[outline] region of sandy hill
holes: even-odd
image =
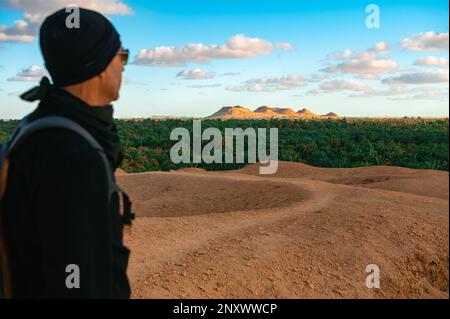
[[[341,117],[337,114],[333,112],[330,112],[326,114],[321,116],[323,116],[324,117],[333,118],[337,118]]]
[[[297,110],[297,115],[302,116],[300,117],[310,118],[314,118],[319,116],[316,114],[315,114],[306,108],[304,108],[302,109],[298,111]]]
[[[294,116],[297,114],[296,113],[293,109],[289,108],[270,107],[268,106],[261,106],[252,112],[257,113],[264,114],[273,117]]]
[[[253,112],[249,109],[245,107],[237,105],[238,106],[227,106],[223,107],[218,111],[210,116],[208,117],[211,118],[225,118],[232,117],[237,118],[251,116]]]
[[[277,109],[277,113],[282,115],[289,116],[293,116],[297,113],[291,108],[275,108]]]
[[[129,274],[134,298],[426,298],[448,298],[449,222],[448,213],[449,201],[449,172],[380,166],[347,169],[317,168],[299,163],[279,162],[278,172],[273,175],[258,175],[258,163],[239,170],[220,172],[207,172],[199,168],[168,172],[154,172],[122,175],[117,177],[119,183],[131,196],[137,219],[124,241],[131,249]],[[377,264],[381,271],[381,289],[367,289],[365,267],[369,264]]]
[[[335,113],[331,112],[325,115],[318,115],[305,108],[296,112],[291,108],[283,108],[277,107],[263,106],[259,107],[253,111],[248,108],[240,106],[227,106],[222,108],[207,118],[220,118],[227,119],[231,118],[240,119],[253,119],[276,118],[308,119],[333,118],[338,118],[339,116]]]

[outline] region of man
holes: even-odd
[[[48,128],[33,133],[11,157],[6,190],[3,201],[4,228],[8,253],[12,298],[130,298],[130,288],[126,273],[129,251],[123,244],[119,198],[117,193],[109,200],[105,165],[99,153],[80,134],[61,128]],[[40,99],[39,105],[28,117],[29,122],[52,115],[65,117],[77,123],[91,134],[104,150],[112,173],[122,160],[121,146],[114,122],[111,102],[118,99],[124,65],[129,53],[122,48],[119,35],[107,18],[97,12],[79,8],[79,28],[67,28],[66,21],[71,12],[62,9],[47,17],[40,29],[40,45],[47,69],[52,78],[52,85],[46,77],[41,80],[40,86],[23,94],[22,98],[31,101]]]

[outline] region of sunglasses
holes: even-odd
[[[129,55],[129,49],[125,49],[121,48],[118,53],[119,56],[121,61],[122,65],[126,65],[128,63]]]

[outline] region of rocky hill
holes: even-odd
[[[302,109],[296,112],[293,108],[283,108],[277,107],[263,106],[259,107],[253,111],[246,107],[238,105],[234,106],[227,106],[223,107],[219,110],[206,118],[219,118],[228,119],[232,118],[237,119],[253,119],[276,118],[308,119],[335,118],[339,118],[340,116],[333,112],[330,112],[324,115],[320,115],[316,114],[305,108]]]

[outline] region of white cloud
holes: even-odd
[[[365,83],[353,80],[340,79],[338,80],[331,80],[324,82],[319,85],[318,89],[314,89],[307,92],[307,94],[319,94],[335,92],[344,91],[365,91],[370,90],[369,86]]]
[[[421,91],[415,90],[409,95],[393,97],[392,97],[388,99],[396,101],[401,100],[431,100],[448,101],[449,97],[449,93],[448,88],[443,90],[437,89],[433,89]]]
[[[60,9],[69,5],[77,5],[81,7],[98,11],[104,14],[132,14],[132,9],[120,0],[5,0],[2,6],[23,12],[23,18],[15,21],[14,26],[10,27],[3,25],[0,26],[0,41],[5,42],[23,42],[25,43],[33,41],[40,24],[46,16]]]
[[[338,60],[344,60],[351,57],[353,53],[352,51],[348,49],[344,49],[343,51],[338,51],[332,52],[327,55],[327,59]]]
[[[319,82],[327,78],[329,76],[325,73],[315,73],[311,75],[308,80],[310,82]]]
[[[426,71],[421,71],[410,73],[406,73],[395,76],[389,77],[382,80],[382,84],[417,84],[438,83],[444,83],[449,81],[449,70],[437,70],[439,71],[431,70],[424,70]]]
[[[32,42],[37,29],[37,27],[35,24],[31,24],[23,20],[16,20],[13,27],[9,28],[7,26],[3,25],[0,26],[0,41],[3,42],[16,43],[20,42],[25,43]]]
[[[177,72],[177,77],[179,77],[183,78],[187,80],[195,80],[210,79],[214,77],[216,75],[212,72],[206,72],[198,68],[193,68],[195,69],[187,70],[183,70],[178,73]]]
[[[419,58],[415,60],[414,65],[423,66],[434,66],[444,68],[448,68],[449,66],[449,61],[447,58],[439,57],[429,56],[427,57]]]
[[[374,45],[375,46],[367,51],[377,53],[383,53],[388,52],[390,51],[390,47],[388,43],[384,42],[378,42]]]
[[[250,79],[246,81],[239,85],[235,85],[227,87],[226,90],[237,92],[247,91],[250,92],[272,92],[277,91],[290,90],[295,89],[304,85],[304,79],[297,74],[293,74],[275,78],[260,78]]]
[[[360,94],[353,94],[348,97],[356,98],[379,97],[386,97],[391,100],[448,100],[448,88],[444,89],[432,87],[415,87],[411,88],[404,85],[390,85],[388,89],[384,90],[372,90],[366,91]]]
[[[403,94],[410,93],[410,89],[408,89],[405,85],[393,84],[389,85],[388,89],[380,90],[373,90],[375,89],[367,90],[366,91],[356,94],[352,94],[348,96],[350,97],[370,97],[387,96],[391,96]]]
[[[390,59],[378,59],[372,56],[367,56],[365,57],[357,58],[346,61],[335,66],[332,66],[324,69],[325,72],[334,73],[344,73],[367,74],[372,74],[387,73],[397,68],[398,68],[398,64],[394,61]]]
[[[437,32],[429,31],[431,32],[424,32],[416,34],[411,37],[402,39],[401,42],[401,46],[405,49],[413,51],[434,51],[449,50],[449,32],[445,33]]]
[[[275,45],[275,47],[282,49],[286,51],[290,51],[294,50],[294,46],[291,43],[287,42],[276,42]]]
[[[226,43],[219,45],[215,44],[207,45],[200,43],[194,43],[188,44],[182,47],[162,46],[150,49],[141,49],[138,53],[133,63],[141,65],[152,66],[181,66],[187,63],[193,62],[200,63],[206,63],[214,59],[250,58],[259,56],[272,54],[275,49],[276,45],[269,41],[258,38],[252,38],[239,34],[230,38]]]
[[[34,81],[38,81],[44,76],[48,76],[48,74],[45,68],[33,65],[29,67],[24,69],[23,69],[13,77],[7,78],[7,81],[27,81],[25,82]]]
[[[358,78],[362,79],[363,80],[379,80],[380,78],[379,74],[361,74],[357,76],[359,77]]]
[[[394,69],[398,68],[398,64],[394,61],[388,58],[380,58],[379,54],[388,52],[390,48],[388,44],[384,42],[378,42],[373,47],[363,51],[354,53],[348,49],[341,52],[333,52],[327,55],[327,59],[342,60],[342,62],[336,65],[330,66],[322,70],[329,73],[343,73],[366,74],[377,74],[388,73]]]
[[[47,15],[64,7],[71,5],[76,5],[80,7],[93,10],[98,11],[104,14],[121,15],[132,14],[132,9],[121,0],[46,0],[6,0],[5,5],[6,7],[18,10],[23,11],[25,19],[30,22],[37,23],[42,22]]]
[[[368,57],[370,54],[371,58],[374,54],[385,53],[390,51],[390,47],[388,43],[384,42],[378,42],[371,48],[365,51],[353,53],[351,50],[347,48],[342,51],[335,51],[328,54],[327,57],[328,60],[346,60],[351,58],[355,58],[355,59],[359,58]]]
[[[409,73],[416,72],[417,70],[417,68],[410,66],[398,66],[400,67],[395,70],[397,74],[405,73]]]

